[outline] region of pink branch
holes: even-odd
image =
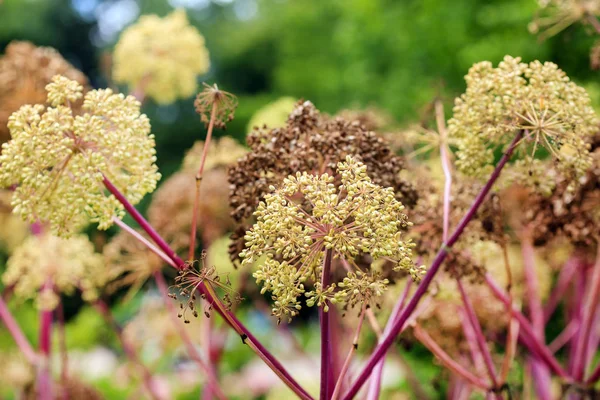
[[[41,310],[40,315],[39,350],[42,357],[41,362],[38,369],[36,390],[38,394],[38,399],[43,400],[53,400],[53,394],[51,374],[50,370],[51,342],[51,338],[53,319],[53,310]],[[48,279],[41,290],[53,290],[52,280]]]
[[[18,324],[9,310],[2,295],[0,298],[0,318],[16,343],[20,351],[30,364],[36,365],[38,361],[38,356],[33,348],[23,333]]]
[[[547,322],[550,318],[563,297],[576,272],[581,266],[580,260],[576,258],[570,258],[561,269],[557,282],[544,308],[544,320]]]
[[[331,371],[332,362],[331,358],[332,348],[330,326],[330,315],[323,309],[332,305],[326,299],[324,304],[319,308],[319,314],[321,337],[321,349],[320,400],[330,400],[333,389],[331,380],[332,376]],[[326,290],[330,283],[331,273],[332,249],[326,250],[322,268],[322,278],[321,280],[322,290]]]

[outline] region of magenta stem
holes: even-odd
[[[324,304],[319,308],[319,314],[321,338],[321,346],[320,395],[320,400],[329,400],[333,391],[331,381],[331,367],[332,362],[331,358],[332,350],[330,326],[330,317],[328,312],[323,309],[326,307],[333,307],[327,299]],[[331,273],[332,249],[326,250],[322,268],[322,273],[321,284],[322,290],[326,290],[330,283]]]
[[[37,383],[36,389],[38,394],[38,399],[43,400],[53,400],[53,395],[50,368],[51,344],[51,338],[53,318],[53,310],[42,310],[40,313],[40,325],[39,350],[42,357],[42,361],[38,368]]]
[[[163,400],[162,396],[159,394],[155,380],[148,368],[142,363],[135,349],[126,339],[123,334],[123,329],[115,320],[108,305],[101,300],[97,300],[93,305],[97,311],[101,314],[118,337],[124,352],[128,359],[134,364],[140,368],[144,384],[150,396],[154,400]]]
[[[578,269],[582,265],[579,259],[574,257],[574,258],[569,259],[561,269],[557,282],[544,308],[544,320],[547,322],[553,314],[563,297]]]
[[[519,131],[511,143],[494,170],[489,179],[482,189],[446,244],[443,244],[439,250],[431,266],[406,307],[402,312],[399,318],[372,354],[360,373],[355,382],[344,397],[345,400],[352,399],[369,377],[373,369],[378,362],[385,354],[394,342],[395,338],[402,329],[404,324],[408,319],[426,292],[446,257],[449,249],[459,238],[468,224],[474,217],[477,211],[489,193],[504,167],[510,158],[517,144],[523,135],[523,131]]]
[[[600,300],[600,246],[598,253],[593,269],[591,283],[583,309],[583,318],[581,327],[581,331],[576,344],[576,348],[574,366],[574,378],[578,381],[583,380],[585,372],[589,359],[588,348],[593,329],[593,325]]]
[[[28,362],[33,365],[36,365],[38,360],[38,356],[33,348],[23,333],[17,322],[8,308],[2,295],[0,298],[0,318],[13,338],[19,349]]]
[[[512,315],[518,320],[521,328],[518,333],[522,339],[522,342],[547,365],[550,369],[560,377],[567,380],[571,380],[569,376],[554,357],[545,344],[541,343],[530,323],[524,315],[512,306]],[[486,274],[485,279],[486,282],[491,289],[493,294],[503,303],[509,308],[511,303],[509,297],[492,278],[489,274]]]
[[[482,355],[486,369],[493,387],[497,387],[498,383],[496,377],[496,370],[480,324],[470,301],[461,280],[457,278],[457,283],[464,307],[465,316],[466,316],[469,323],[473,329],[474,338],[480,353]]]
[[[385,360],[384,356],[376,366],[369,388],[367,396],[367,400],[378,400],[381,388],[381,382]],[[387,334],[390,330],[394,322],[395,322],[404,306],[412,285],[412,280],[408,280],[402,294],[395,304],[384,330],[383,335]]]
[[[200,292],[206,296],[206,300],[212,304],[219,302],[220,306],[215,309],[240,336],[245,344],[247,340],[251,341],[259,355],[274,372],[283,379],[281,380],[302,399],[313,399],[291,376],[283,366],[256,338],[233,314],[227,311],[218,298],[214,298],[207,288],[203,282],[199,287]],[[107,177],[103,177],[103,182],[105,186],[109,191],[123,205],[125,209],[131,216],[159,247],[178,267],[177,269],[184,269],[186,264],[154,229],[141,214],[110,181]]]

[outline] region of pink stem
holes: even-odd
[[[289,388],[301,398],[306,400],[312,398],[291,376],[283,366],[232,313],[226,310],[225,306],[221,303],[219,299],[214,297],[203,282],[199,287],[200,292],[205,295],[208,302],[217,305],[216,310],[237,333],[241,336],[243,342],[249,345],[256,353],[282,380]],[[109,191],[124,207],[130,215],[150,237],[167,256],[178,266],[177,269],[182,269],[186,268],[186,264],[154,229],[140,213],[108,179],[104,177],[103,183]]]
[[[524,266],[524,273],[527,295],[529,310],[532,322],[532,327],[537,338],[543,343],[545,342],[545,335],[544,331],[545,319],[541,301],[539,294],[539,286],[535,269],[535,254],[530,233],[527,229],[522,236],[522,254]],[[530,357],[531,369],[535,391],[539,399],[551,399],[551,394],[549,390],[551,383],[550,373],[547,367],[535,357]]]
[[[556,309],[556,308],[562,299],[577,270],[581,266],[581,262],[576,258],[570,258],[561,269],[557,282],[544,308],[544,320],[547,322],[550,318]]]
[[[521,327],[519,331],[519,335],[525,345],[543,361],[547,364],[550,369],[560,377],[569,381],[569,376],[554,357],[549,349],[542,343],[539,340],[535,333],[533,328],[525,316],[513,306],[512,311],[513,316],[518,320]],[[491,289],[493,294],[503,303],[508,307],[510,307],[510,298],[500,287],[489,274],[486,274],[485,281]]]
[[[470,351],[473,364],[476,370],[483,370],[486,368],[482,353],[479,349],[474,329],[464,308],[458,308],[458,310],[461,315],[461,322],[465,339]]]
[[[154,276],[155,280],[160,293],[164,300],[170,317],[173,324],[180,327],[177,331],[183,342],[190,356],[207,376],[208,384],[211,388],[211,393],[215,394],[220,400],[226,400],[227,398],[220,387],[217,379],[212,368],[205,363],[202,358],[184,327],[181,326],[181,320],[177,316],[178,312],[174,306],[169,296],[168,284],[160,271],[155,271]]]
[[[571,320],[561,333],[548,345],[548,347],[552,353],[555,353],[568,343],[579,329],[579,324],[574,321],[576,320]]]
[[[576,349],[574,367],[574,378],[578,381],[583,380],[585,372],[586,366],[589,360],[588,347],[593,328],[593,324],[600,300],[600,248],[599,246],[597,258],[593,268],[591,283],[583,309],[583,314],[582,329],[576,345]]]
[[[145,388],[148,392],[151,398],[155,400],[163,400],[163,396],[158,392],[157,385],[152,375],[146,366],[140,360],[135,349],[126,339],[123,334],[123,329],[115,320],[107,304],[101,300],[97,300],[94,304],[94,306],[99,313],[104,317],[108,324],[114,331],[120,341],[125,354],[131,362],[140,368]]]
[[[443,244],[439,250],[431,266],[408,304],[392,327],[389,332],[375,350],[368,360],[355,382],[344,397],[345,400],[352,399],[366,381],[372,372],[374,367],[385,354],[391,346],[405,323],[416,308],[421,299],[425,294],[430,284],[440,268],[448,253],[449,248],[458,240],[466,227],[473,218],[499,176],[502,170],[508,161],[524,132],[519,131],[500,160],[490,177],[457,227],[447,243]]]
[[[492,358],[480,325],[472,305],[468,297],[461,280],[457,278],[457,283],[462,300],[463,301],[465,314],[469,322],[473,329],[475,340],[480,352],[483,357],[487,372],[494,388],[498,388],[498,383],[496,377],[496,370],[493,363]]]
[[[412,285],[412,280],[408,280],[402,294],[396,302],[383,332],[384,335],[389,333],[393,323],[395,322],[404,306]],[[385,356],[376,366],[369,388],[367,396],[367,400],[375,400],[379,399],[383,370],[385,362]]]
[[[574,374],[577,349],[577,344],[582,334],[583,312],[583,299],[586,287],[586,272],[585,267],[583,264],[577,271],[574,281],[573,288],[571,292],[571,296],[567,297],[568,302],[567,313],[569,319],[577,324],[578,329],[572,339],[569,347],[568,370],[570,374]]]
[[[16,343],[20,351],[30,364],[36,365],[38,361],[38,356],[33,348],[23,333],[18,324],[9,310],[2,295],[0,298],[0,318]]]
[[[324,311],[324,306],[332,307],[332,306],[327,299],[324,304],[319,308],[319,314],[321,337],[321,351],[320,400],[330,400],[333,389],[331,379],[331,354],[332,350],[331,348],[330,317],[326,311]],[[331,273],[332,249],[326,250],[322,268],[322,277],[321,281],[322,289],[326,290],[330,283]]]
[[[41,310],[40,315],[39,351],[42,358],[41,363],[38,368],[37,383],[36,389],[40,400],[53,400],[53,392],[50,368],[51,344],[51,339],[53,319],[53,310]],[[51,280],[48,279],[41,290],[52,290],[53,285]]]
[[[61,372],[62,396],[64,400],[68,400],[69,394],[67,389],[68,373],[68,357],[66,340],[65,327],[64,308],[62,300],[57,308],[58,329],[59,343],[61,358]]]

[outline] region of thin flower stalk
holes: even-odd
[[[561,332],[548,346],[548,347],[552,353],[556,353],[568,343],[573,338],[580,328],[579,327],[580,324],[575,321],[576,320],[571,320],[567,325]]]
[[[198,289],[204,294],[209,302],[216,306],[216,310],[239,335],[248,346],[280,377],[282,381],[302,399],[313,399],[291,376],[282,365],[254,336],[235,316],[230,313],[218,299],[208,284],[201,283]],[[103,181],[106,187],[124,207],[131,216],[165,254],[177,265],[176,269],[181,270],[185,268],[186,264],[154,229],[140,213],[105,176]]]
[[[218,398],[222,400],[226,400],[227,398],[220,386],[214,371],[210,366],[205,363],[185,329],[181,328],[176,330],[183,341],[189,355],[205,374],[212,393]],[[177,311],[171,301],[169,296],[168,285],[160,271],[156,271],[154,274],[154,278],[160,293],[164,300],[173,324],[180,325],[181,321],[177,317]]]
[[[218,102],[214,101],[212,105],[212,109],[208,126],[207,133],[202,152],[199,168],[195,177],[196,182],[195,185],[195,195],[194,200],[193,215],[191,223],[190,236],[190,243],[188,256],[188,260],[191,262],[195,259],[194,255],[196,238],[197,224],[200,202],[201,186],[206,158],[207,158],[208,150],[211,142],[213,129],[218,108]]]
[[[51,342],[53,319],[53,310],[42,309],[40,313],[39,344],[39,352],[41,356],[41,362],[38,366],[36,391],[37,389],[38,399],[43,400],[53,400],[52,389],[52,381],[50,369]],[[45,282],[45,288],[52,287],[52,282],[50,279]]]
[[[150,396],[153,400],[164,400],[163,396],[158,392],[157,385],[154,378],[148,369],[140,360],[134,348],[127,340],[124,336],[122,327],[116,322],[107,304],[101,300],[97,300],[93,305],[96,310],[102,315],[108,324],[113,330],[117,336],[128,359],[140,369],[145,388]]]
[[[378,334],[378,340],[381,340],[381,335],[388,334],[390,329],[404,307],[412,284],[412,280],[407,280],[407,283],[402,294],[399,298],[394,307],[382,334]],[[378,400],[381,388],[381,382],[385,360],[385,356],[375,367],[374,374],[371,381],[367,395],[367,400]]]
[[[600,379],[600,362],[599,362],[595,369],[594,369],[589,377],[585,382],[586,385],[592,385],[599,381]]]
[[[11,335],[12,336],[20,351],[30,364],[36,365],[38,361],[38,355],[29,342],[23,333],[20,327],[5,303],[4,293],[0,298],[0,318]]]
[[[350,349],[339,374],[333,393],[331,397],[332,400],[337,400],[337,399],[341,393],[341,388],[352,359],[354,354],[358,347],[358,342],[364,319],[366,311],[366,307],[363,305],[360,313],[358,322],[357,327],[355,331]]]
[[[573,338],[569,349],[568,364],[568,372],[572,375],[574,375],[574,371],[576,367],[576,361],[578,345],[577,344],[580,339],[582,332],[581,326],[583,322],[583,296],[585,292],[586,272],[586,265],[582,265],[578,270],[575,277],[572,290],[567,309],[568,319],[576,321],[578,325],[578,329]]]
[[[61,368],[60,377],[63,393],[63,399],[68,400],[68,394],[66,390],[68,378],[68,357],[66,341],[65,325],[64,310],[64,306],[62,300],[57,307],[56,310],[58,326],[58,330],[59,346],[61,358]]]
[[[414,329],[414,333],[418,340],[426,346],[443,364],[447,368],[458,376],[480,389],[487,391],[489,388],[485,381],[469,371],[457,362],[442,349],[426,332],[426,331],[417,324]]]
[[[329,306],[329,301],[325,299],[326,303],[325,306],[319,308],[319,314],[321,337],[321,346],[320,399],[325,400],[330,399],[334,388],[329,386],[333,384],[333,382],[331,382],[332,374],[331,368],[332,364],[331,356],[332,352],[331,333],[330,328],[331,317],[324,308]],[[333,249],[328,249],[325,254],[322,271],[322,277],[321,281],[324,288],[329,285],[331,278],[331,265],[333,254]]]
[[[578,381],[583,380],[586,367],[590,359],[590,355],[588,351],[588,347],[594,328],[594,322],[596,318],[596,314],[600,300],[600,247],[599,249],[592,273],[591,285],[589,289],[584,303],[583,312],[583,318],[580,333],[576,345],[576,349],[574,365],[574,378]]]
[[[482,371],[486,369],[485,363],[481,352],[479,348],[475,334],[474,329],[466,313],[465,309],[461,307],[457,307],[461,318],[460,318],[465,341],[467,343],[473,364],[473,365],[477,371]]]
[[[485,366],[493,388],[498,388],[498,383],[496,377],[496,370],[480,324],[470,301],[461,280],[457,278],[457,284],[464,307],[464,312],[467,319],[473,329],[474,336],[476,343],[483,358]]]
[[[544,314],[541,301],[539,297],[539,285],[535,269],[535,255],[531,235],[527,227],[521,235],[521,245],[524,270],[525,283],[529,310],[532,326],[537,337],[541,342],[545,342],[545,337],[544,328],[545,324],[544,319]],[[535,357],[528,357],[531,365],[532,374],[537,378],[532,382],[537,395],[541,398],[551,398],[549,390],[551,381],[550,373],[547,367]]]
[[[581,263],[578,258],[575,257],[568,260],[561,269],[557,282],[546,303],[544,309],[544,321],[547,322],[550,318],[563,298],[577,271],[581,267]]]
[[[500,376],[497,383],[502,386],[507,381],[511,365],[514,359],[518,342],[520,325],[518,321],[513,316],[509,311],[508,330],[505,345],[505,352],[501,367]],[[503,258],[507,279],[507,285],[506,290],[509,296],[509,310],[513,307],[514,302],[512,289],[513,281],[506,240],[502,239],[500,244],[502,249]]]
[[[426,294],[427,290],[448,254],[449,249],[460,237],[466,227],[473,218],[500,175],[502,170],[510,158],[517,144],[524,133],[520,130],[515,136],[497,165],[490,177],[457,227],[447,242],[443,244],[415,293],[389,332],[375,350],[352,386],[343,398],[349,400],[354,397],[365,382],[369,377],[374,367],[385,354],[394,342],[395,338],[399,333],[408,319],[416,308],[422,297]]]
[[[547,346],[540,341],[535,334],[534,330],[527,318],[517,309],[513,305],[512,312],[513,316],[518,320],[522,328],[519,333],[523,343],[547,365],[558,376],[566,380],[570,380],[569,374],[562,368]],[[490,288],[495,297],[508,306],[510,302],[509,296],[503,291],[489,274],[486,274],[485,281]]]

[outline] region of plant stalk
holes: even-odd
[[[324,309],[333,305],[326,299],[324,304],[319,307],[319,313],[321,340],[321,353],[320,357],[321,361],[320,374],[320,400],[330,400],[333,389],[331,380],[332,374],[331,368],[332,366],[331,354],[332,356],[332,348],[330,326],[330,318],[329,313]],[[329,286],[331,278],[332,249],[326,249],[325,256],[323,261],[321,283],[323,291]]]

